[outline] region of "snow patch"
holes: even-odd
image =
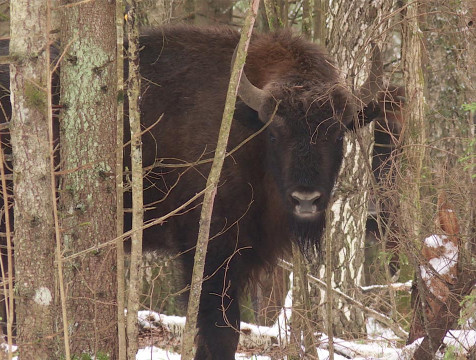
[[[185,325],[185,317],[173,316],[161,314],[148,310],[138,311],[138,316],[139,326],[145,329],[154,329],[159,328],[161,324],[166,327],[174,336],[181,336]]]
[[[431,235],[424,240],[424,244],[429,247],[433,247],[435,248],[441,246],[445,246],[445,244],[444,242],[447,238],[447,236],[443,235]]]
[[[399,340],[399,338],[392,330],[387,328],[377,321],[372,317],[366,317],[366,328],[369,340],[378,340],[389,341],[393,342]]]
[[[458,259],[458,247],[452,242],[447,240],[447,236],[441,235],[431,235],[424,240],[424,246],[434,249],[438,249],[438,255],[428,260],[428,262],[437,274],[441,275],[441,276],[449,274],[452,269],[457,265]],[[427,286],[431,289],[431,281],[435,276],[433,270],[427,266],[420,266],[421,270],[421,275]]]
[[[137,352],[136,356],[136,360],[179,360],[182,358],[179,354],[154,347],[148,347],[141,349]],[[249,355],[236,354],[235,359],[238,360],[250,359]],[[255,355],[251,358],[254,360],[270,360],[270,358],[266,356],[257,356]]]

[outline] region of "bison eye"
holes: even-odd
[[[274,136],[270,131],[269,136],[269,140],[274,143],[274,141],[275,143],[277,139],[276,136]]]

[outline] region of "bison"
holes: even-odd
[[[343,158],[343,136],[353,125],[357,117],[356,101],[343,83],[333,62],[321,48],[287,31],[280,31],[270,34],[253,34],[239,90],[239,94],[228,146],[228,153],[262,129],[259,134],[226,158],[214,206],[198,319],[198,330],[196,359],[233,359],[238,344],[240,324],[239,296],[248,281],[262,269],[273,265],[277,258],[289,252],[292,242],[297,243],[304,252],[318,245],[325,225],[325,213]],[[180,25],[151,30],[141,36],[140,71],[143,81],[141,100],[141,121],[146,131],[143,136],[143,162],[149,171],[144,180],[145,222],[150,221],[166,214],[187,201],[204,188],[211,163],[204,161],[213,157],[218,135],[230,73],[230,65],[239,37],[238,32],[228,28],[201,28]],[[144,230],[144,249],[166,249],[180,254],[186,283],[191,277],[200,213],[198,201],[179,216],[175,216],[162,225]],[[360,118],[369,121],[379,112],[372,105],[360,112]],[[372,86],[363,92],[370,98]]]
[[[253,34],[242,78],[228,146],[229,155],[224,164],[215,201],[199,309],[196,359],[233,359],[238,344],[240,324],[239,298],[248,282],[261,271],[274,265],[278,257],[286,255],[294,241],[305,252],[319,245],[325,223],[325,214],[343,158],[343,135],[359,122],[372,121],[379,113],[379,108],[371,99],[375,90],[375,79],[369,79],[360,93],[365,100],[362,109],[343,83],[336,67],[324,50],[312,43],[285,30],[267,34]],[[222,27],[209,28],[175,25],[147,31],[140,38],[140,72],[142,77],[141,120],[143,128],[143,161],[146,172],[144,179],[144,221],[148,222],[170,212],[189,200],[204,188],[216,145],[230,73],[231,61],[240,36],[237,31]],[[184,282],[190,281],[199,226],[200,200],[198,200],[164,223],[144,229],[144,251],[157,250],[180,254]],[[130,206],[130,194],[125,193],[126,206]],[[126,228],[130,226],[130,216],[126,214]],[[131,149],[126,147],[126,160]]]

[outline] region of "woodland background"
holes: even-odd
[[[316,346],[326,346],[333,357],[333,337],[366,341],[369,319],[375,319],[395,333],[397,346],[425,337],[413,359],[433,359],[438,349],[444,358],[476,358],[475,344],[461,355],[457,350],[441,347],[441,339],[449,329],[474,329],[476,266],[475,166],[476,2],[472,0],[377,1],[267,0],[261,3],[255,27],[258,32],[288,27],[328,49],[351,89],[358,89],[368,74],[371,43],[382,48],[385,85],[404,88],[404,101],[387,114],[393,120],[398,117],[399,130],[375,125],[347,136],[346,157],[336,189],[321,253],[308,263],[296,252],[290,264],[284,262],[270,274],[263,274],[260,285],[250,287],[249,299],[242,310],[245,321],[266,325],[274,324],[290,287],[289,272],[293,267],[291,339],[281,347],[252,349],[279,358],[317,358]],[[183,21],[200,25],[229,25],[240,29],[250,4],[243,0],[147,0],[122,3],[103,0],[62,1],[16,0],[1,2],[0,37],[7,40],[11,33],[10,54],[2,53],[1,64],[11,64],[12,96],[16,96],[12,119],[6,119],[2,126],[2,255],[3,329],[7,347],[17,343],[21,359],[83,359],[94,355],[96,359],[132,359],[138,346],[131,339],[126,350],[124,330],[128,321],[129,339],[138,338],[134,308],[149,309],[165,314],[185,315],[185,307],[179,298],[182,290],[173,285],[179,271],[173,257],[147,253],[138,265],[122,252],[122,192],[131,185],[129,175],[123,183],[121,118],[124,93],[121,62],[123,37],[139,26],[155,26]],[[58,69],[41,49],[59,40],[64,46],[61,58],[61,103],[69,106],[55,109],[51,90],[51,74]],[[379,131],[386,131],[391,137],[383,175],[372,170],[372,154]],[[140,346],[155,343],[177,348],[175,340],[166,345],[155,332],[141,332]],[[61,145],[54,142],[52,122],[61,117]],[[124,293],[129,296],[129,320],[124,319]],[[15,229],[11,224],[9,209],[15,196]],[[327,334],[327,343],[323,345],[316,334]],[[61,164],[55,164],[55,151],[61,151]],[[3,92],[2,109],[7,106],[8,92]],[[79,76],[68,68],[79,67],[83,69]],[[107,87],[98,86],[97,77],[108,83]],[[68,56],[73,52],[83,53],[83,57]],[[12,152],[15,157],[15,169],[11,168]],[[24,141],[26,133],[36,141]]]

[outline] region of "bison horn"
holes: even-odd
[[[380,48],[373,43],[372,42],[371,68],[367,79],[361,88],[358,96],[362,103],[365,105],[369,104],[374,98],[377,93],[383,86],[383,63]]]
[[[267,92],[253,85],[248,79],[244,71],[243,70],[241,77],[240,83],[238,91],[238,96],[242,99],[245,104],[255,111],[259,111],[267,96]],[[237,50],[238,44],[235,48],[231,64],[232,68],[235,61]]]

